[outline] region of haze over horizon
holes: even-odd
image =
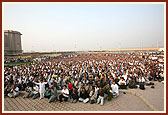
[[[158,47],[164,47],[164,4],[4,4],[3,29],[6,30],[12,30],[21,32],[23,35],[21,36],[22,44],[22,48],[25,52],[36,51],[40,52],[57,51],[85,50],[113,49],[133,48]]]

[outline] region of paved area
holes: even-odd
[[[41,100],[37,99],[33,100],[30,98],[23,99],[22,96],[16,97],[18,98],[13,98],[5,97],[4,102],[4,110],[7,111],[152,111],[152,109],[143,101],[139,97],[134,95],[130,93],[123,94],[121,91],[119,97],[116,98],[111,101],[109,101],[105,100],[105,102],[104,106],[99,106],[101,105],[87,103],[85,104],[81,102],[74,103],[68,102],[59,103],[58,101],[57,101],[50,103],[49,104],[47,99],[43,99]],[[164,85],[160,83],[155,82],[155,89],[149,88],[151,87],[146,87],[146,90],[134,89],[129,89],[125,91],[129,92],[130,91],[140,95],[146,99],[150,104],[154,106],[157,110],[162,111],[163,111],[164,107]]]
[[[101,105],[87,103],[85,104],[81,102],[74,103],[68,102],[59,103],[59,102],[48,103],[46,98],[41,100],[37,99],[33,100],[28,98],[26,99],[24,99],[20,96],[14,99],[15,98],[12,98],[6,97],[4,101],[4,107],[5,111],[150,111],[150,108],[145,105],[139,98],[130,94],[126,94],[120,93],[119,97],[116,98],[111,101],[109,101],[105,100],[105,102],[104,106],[99,106]]]
[[[135,93],[140,95],[152,105],[159,111],[163,111],[164,109],[164,84],[163,84],[159,82],[154,82],[155,84],[154,86],[156,87],[153,89],[149,87],[151,86],[146,86],[146,89],[145,90],[135,89],[130,89],[130,91],[135,92]]]

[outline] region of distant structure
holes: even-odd
[[[11,30],[4,30],[4,55],[17,55],[22,54],[22,49],[21,40],[21,36],[22,34],[20,32]]]
[[[115,52],[116,54],[116,52],[120,53],[125,52],[125,53],[138,52],[151,52],[160,51],[164,51],[164,48],[129,48],[125,49],[114,49],[100,50],[95,50],[90,52],[97,52],[95,53],[100,52]]]

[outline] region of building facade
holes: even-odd
[[[5,30],[4,33],[4,55],[17,55],[22,54],[22,49],[21,40],[21,36],[22,34],[20,32],[16,31],[9,30]]]

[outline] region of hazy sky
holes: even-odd
[[[4,30],[13,30],[18,31],[22,33],[22,47],[25,52],[30,51],[48,51],[79,50],[84,50],[107,49],[132,48],[143,47],[157,47],[157,42],[159,46],[164,46],[164,8],[163,4],[4,4]]]

